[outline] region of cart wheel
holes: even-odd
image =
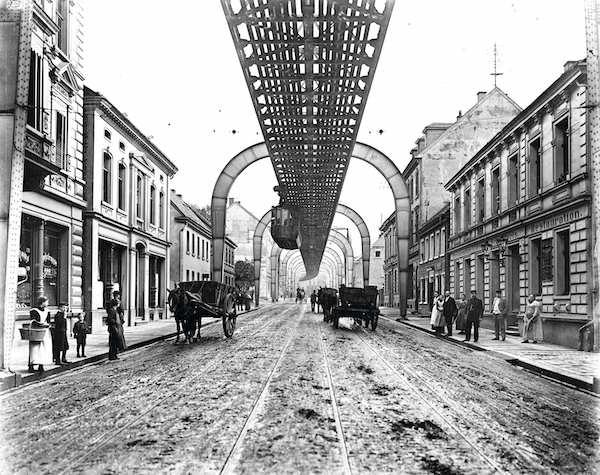
[[[225,297],[223,305],[223,315],[222,319],[223,329],[224,333],[227,338],[231,338],[234,332],[236,324],[236,319],[235,302],[233,296],[230,294]]]
[[[339,326],[339,316],[334,316],[333,319],[333,328],[337,329]]]
[[[372,331],[375,331],[377,327],[378,321],[378,315],[373,315],[371,319],[371,327]]]

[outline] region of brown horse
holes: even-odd
[[[190,293],[178,287],[172,290],[167,289],[169,293],[168,300],[168,304],[171,312],[173,312],[177,328],[177,334],[175,344],[179,342],[180,334],[183,330],[184,338],[184,343],[190,343],[193,341],[198,341],[200,337],[200,324],[201,320],[199,310],[194,303],[194,299]],[[195,335],[197,328],[197,334]]]

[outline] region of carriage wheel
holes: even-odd
[[[227,338],[231,338],[234,332],[236,324],[236,320],[235,301],[233,295],[229,294],[225,298],[223,305],[223,315],[222,319],[223,329],[224,333]]]
[[[371,319],[371,327],[372,331],[375,331],[377,327],[378,321],[378,315],[373,315]]]

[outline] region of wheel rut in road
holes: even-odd
[[[126,355],[120,362],[97,365],[97,371],[76,371],[10,394],[3,398],[2,443],[7,463],[22,467],[33,472],[50,467],[55,471],[60,467],[74,467],[85,463],[89,454],[98,449],[100,444],[123,426],[142,416],[149,408],[155,408],[165,394],[172,394],[171,386],[180,386],[215,364],[213,356],[217,353],[235,354],[236,348],[248,341],[247,337],[263,332],[275,322],[270,318],[279,310],[269,308],[249,314],[241,319],[238,331],[232,340],[222,339],[220,326],[210,325],[199,343],[182,347],[163,342]],[[40,443],[31,445],[32,438]]]

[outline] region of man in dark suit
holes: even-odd
[[[471,328],[474,327],[474,342],[478,342],[479,332],[479,324],[481,319],[483,315],[483,305],[482,301],[478,298],[476,294],[476,290],[471,290],[471,297],[467,305],[466,310],[467,320],[465,340],[463,341],[470,341],[471,332]]]
[[[458,311],[455,300],[450,296],[450,291],[446,290],[445,295],[443,306],[443,314],[445,319],[447,330],[447,336],[452,336],[452,327],[455,319],[457,315]]]

